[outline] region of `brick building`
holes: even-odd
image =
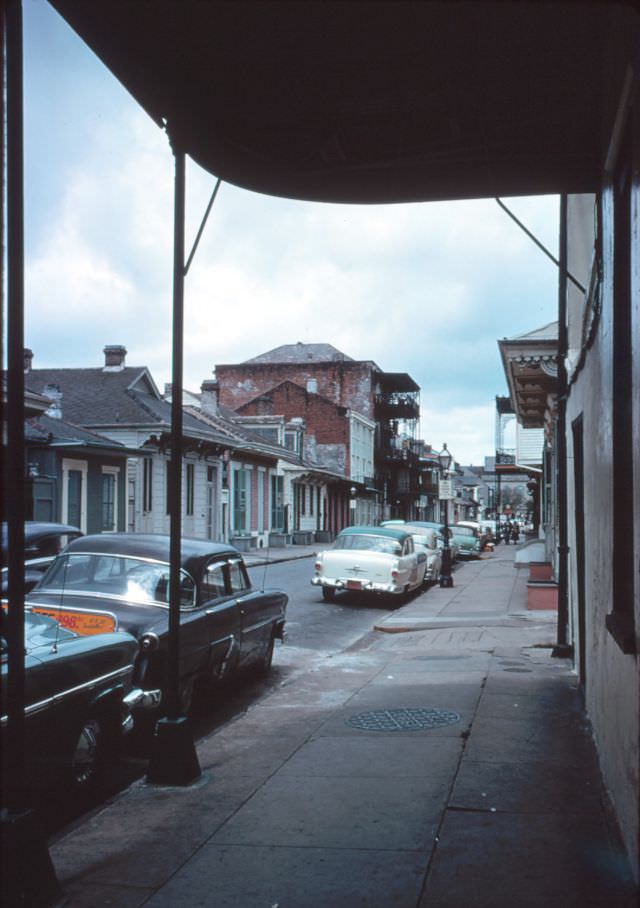
[[[350,483],[349,494],[355,505],[349,508],[353,521],[371,522],[386,516],[414,516],[419,494],[418,483],[412,480],[412,469],[419,470],[418,459],[411,456],[419,412],[418,386],[406,373],[384,373],[374,361],[356,361],[329,344],[306,344],[300,342],[282,346],[241,363],[216,365],[220,403],[233,409],[255,429],[267,429],[269,419],[280,415],[289,425],[294,418],[302,421],[305,455],[317,463],[342,473]],[[344,522],[343,503],[336,511],[336,529]]]

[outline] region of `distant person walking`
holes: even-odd
[[[514,521],[512,525],[512,529],[511,536],[512,534],[513,543],[515,544],[519,542],[519,537],[520,529],[518,523]]]
[[[512,526],[511,521],[508,520],[505,525],[504,534],[505,544],[509,545],[512,535]]]

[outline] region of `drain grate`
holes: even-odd
[[[413,731],[437,728],[453,724],[460,720],[460,716],[452,710],[437,708],[419,708],[400,708],[370,711],[355,715],[346,720],[347,724],[359,730],[392,732],[399,731]]]

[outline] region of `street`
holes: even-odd
[[[323,603],[320,592],[309,583],[313,573],[313,558],[304,558],[251,568],[249,572],[253,586],[260,588],[274,587],[285,590],[289,596],[285,644],[277,643],[272,670],[267,679],[258,681],[250,677],[237,679],[222,691],[216,702],[195,709],[191,719],[196,743],[253,707],[275,689],[294,682],[296,676],[318,666],[327,659],[343,652],[369,633],[374,624],[390,613],[385,601],[372,602],[349,593],[332,604]],[[82,821],[88,813],[99,809],[109,800],[145,774],[149,748],[149,737],[135,732],[124,740],[120,764],[111,774],[107,785],[89,801],[78,803],[56,792],[41,807],[45,828],[54,841]]]

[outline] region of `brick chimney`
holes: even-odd
[[[25,348],[23,353],[24,357],[24,370],[25,374],[30,372],[32,367],[33,356],[33,352],[30,348]]]
[[[219,397],[219,385],[216,379],[203,381],[201,385],[201,407],[204,412],[213,415],[218,415]]]
[[[125,366],[125,359],[127,351],[125,347],[121,345],[108,345],[104,347],[105,363],[103,371],[110,372],[122,371]]]

